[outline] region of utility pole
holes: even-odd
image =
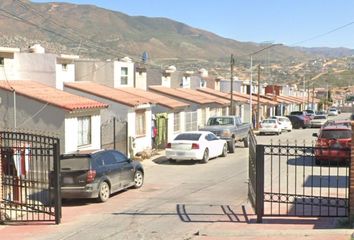
[[[233,93],[233,73],[235,61],[234,63],[234,57],[232,53],[231,55],[231,59],[230,61],[231,69],[230,86],[230,115],[235,115],[234,110]]]
[[[315,95],[314,84],[312,86],[312,110],[314,110],[314,99]]]
[[[312,106],[311,108],[309,107],[310,101],[310,87],[308,83],[307,90],[307,109],[312,109]]]
[[[257,124],[256,122],[257,129],[259,129],[260,117],[260,91],[261,87],[260,76],[260,66],[258,63],[258,88],[257,103]]]

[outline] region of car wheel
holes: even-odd
[[[228,143],[228,150],[230,153],[234,153],[235,151],[235,139],[232,138]]]
[[[228,149],[227,144],[224,144],[221,156],[224,157],[228,156],[227,155]]]
[[[245,146],[247,148],[249,145],[249,134],[247,134],[247,137],[243,139],[244,144],[244,148]]]
[[[319,159],[315,159],[315,164],[317,165],[321,165],[321,161]]]
[[[142,171],[140,170],[136,170],[135,174],[134,175],[134,188],[137,188],[135,189],[142,187],[144,180],[144,176]]]
[[[107,182],[101,182],[99,186],[99,190],[98,199],[100,202],[104,202],[107,201],[110,196],[110,188]]]
[[[205,149],[203,156],[203,159],[200,161],[203,163],[207,163],[209,160],[209,154],[208,149]]]

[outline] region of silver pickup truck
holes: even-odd
[[[222,139],[225,139],[228,143],[228,149],[230,153],[235,153],[235,141],[243,141],[245,147],[248,147],[249,141],[249,134],[251,130],[249,123],[243,123],[239,117],[235,116],[216,116],[214,117],[210,117],[207,122],[206,126],[198,130],[214,132],[213,133]]]

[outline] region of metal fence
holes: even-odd
[[[257,168],[260,167],[259,172],[264,181],[258,182],[263,190],[257,193],[263,195],[263,202],[262,211],[258,213],[262,216],[286,216],[319,217],[344,217],[348,216],[349,206],[349,164],[350,148],[328,149],[311,146],[271,144],[269,145],[257,145]],[[335,156],[327,155],[323,157],[322,152],[336,152]],[[338,156],[348,156],[348,158],[343,158]]]
[[[108,149],[113,149],[118,150],[123,153],[126,154],[128,153],[128,124],[126,121],[122,121],[114,117],[110,120],[106,122],[101,125],[101,148]]]
[[[7,132],[0,132],[0,159],[1,167],[0,172],[1,180],[0,184],[1,188],[0,219],[1,222],[50,222],[60,223],[61,215],[61,201],[59,175],[60,171],[59,150],[59,139],[47,136],[24,133],[5,131]]]

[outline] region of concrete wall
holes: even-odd
[[[27,53],[23,53],[19,52],[14,54],[12,59],[5,58],[5,62],[4,67],[1,67],[6,71],[0,71],[0,80],[30,80],[37,81],[52,87],[56,87],[56,61],[57,55],[51,54]]]
[[[114,66],[113,62],[97,61],[80,60],[76,60],[75,63],[75,81],[90,81],[102,84],[107,86],[114,87],[114,81],[113,77],[114,73]]]
[[[114,76],[113,74],[114,80],[114,86],[115,88],[122,87],[134,87],[134,73],[135,75],[134,63],[132,62],[128,62],[114,61]],[[125,86],[125,84],[121,84],[121,78],[122,74],[121,69],[123,67],[127,67],[128,69],[128,82]]]
[[[147,73],[145,72],[135,72],[135,87],[139,89],[147,90]]]
[[[64,110],[38,101],[16,94],[16,121],[17,129],[19,130],[23,129],[29,131],[45,133],[51,135],[55,134],[60,138],[61,144],[61,153],[65,152],[65,123],[64,123],[66,111]],[[1,100],[0,109],[0,129],[14,129],[14,102],[13,93],[5,90],[0,90],[0,96]]]
[[[66,68],[64,68],[63,64],[56,64],[56,88],[62,90],[63,90],[63,82],[74,82],[75,80],[75,64],[66,64]]]

